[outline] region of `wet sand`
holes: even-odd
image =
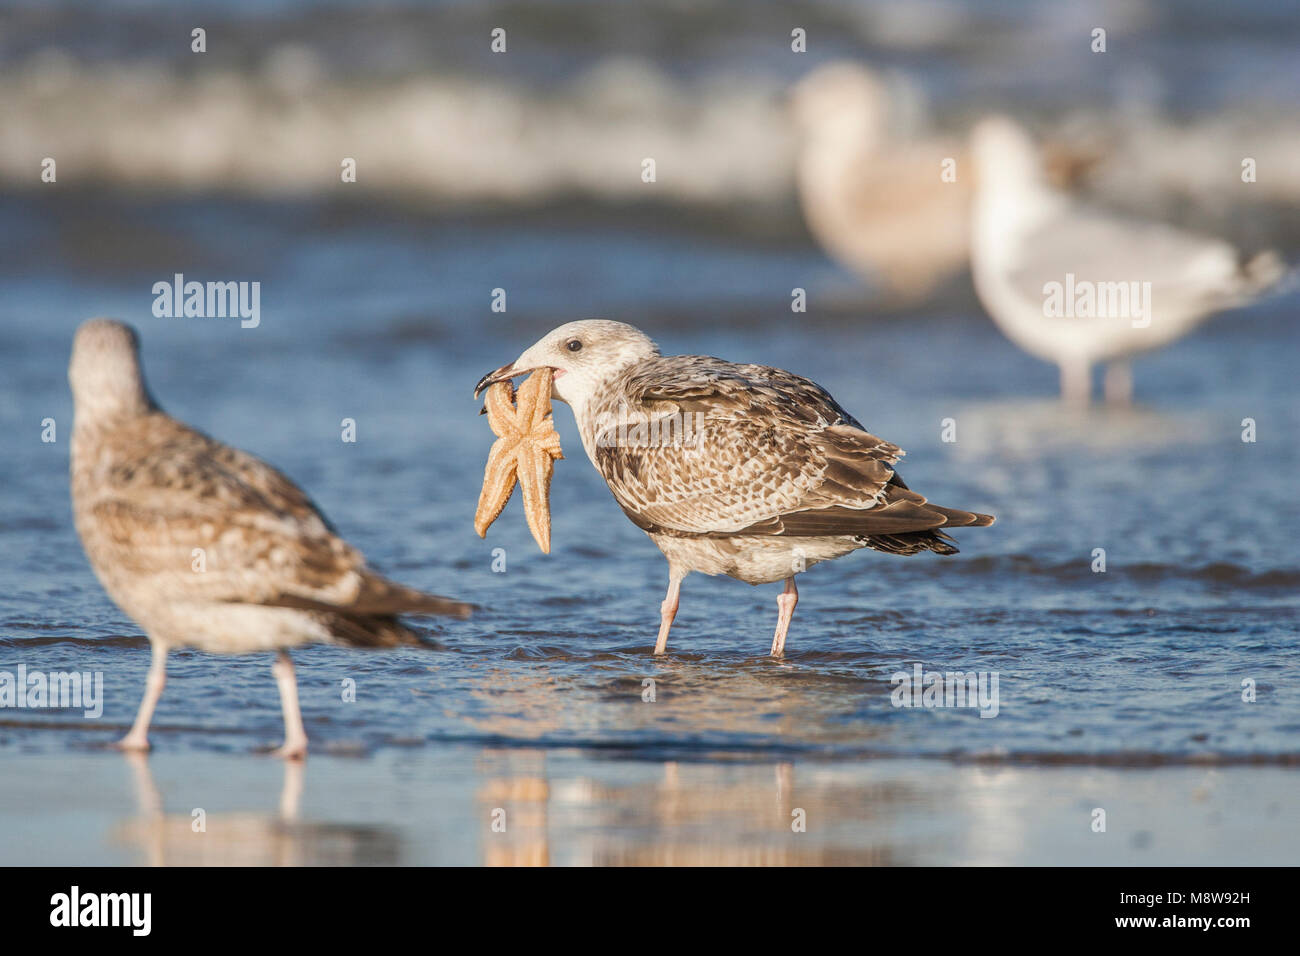
[[[1271,767],[1173,767],[1144,769],[996,766],[909,759],[844,762],[670,762],[611,759],[574,750],[508,749],[455,746],[388,750],[365,759],[313,755],[304,765],[251,757],[185,753],[134,759],[114,753],[81,753],[73,759],[8,753],[0,796],[0,862],[9,865],[989,865],[1290,865],[1300,856],[1300,812],[1293,798],[1298,771]],[[1106,810],[1106,832],[1091,829],[1097,807]],[[806,831],[794,832],[802,810]]]

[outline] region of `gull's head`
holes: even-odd
[[[552,396],[578,409],[584,408],[589,397],[601,384],[628,367],[659,355],[659,350],[651,339],[633,326],[609,320],[592,319],[570,322],[553,330],[526,350],[513,362],[485,375],[476,386],[475,397],[491,384],[524,375],[541,368],[553,369]]]
[[[794,89],[790,101],[796,126],[805,139],[840,142],[860,148],[874,148],[884,135],[890,116],[890,94],[886,84],[870,70],[854,62],[840,61],[819,68],[800,81]]]
[[[1010,186],[1040,184],[1045,178],[1037,147],[1027,132],[1013,120],[1004,116],[992,116],[981,120],[971,131],[971,144],[976,179],[980,186]]]
[[[75,335],[68,374],[74,400],[76,418],[80,421],[105,419],[126,415],[140,414],[152,408],[153,404],[147,393],[139,360],[139,342],[135,331],[124,323],[107,319],[91,319],[82,324]]]

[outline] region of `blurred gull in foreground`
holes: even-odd
[[[1105,384],[1107,399],[1124,402],[1132,396],[1128,357],[1165,346],[1186,334],[1214,313],[1249,303],[1281,278],[1286,269],[1277,253],[1265,252],[1244,263],[1237,249],[1225,241],[1191,234],[1157,223],[1126,220],[1079,204],[1047,183],[1037,149],[1026,133],[1008,118],[984,119],[972,133],[976,186],[971,255],[975,288],[986,310],[1011,340],[1033,355],[1060,365],[1062,397],[1085,404],[1091,394],[1091,366],[1098,362],[1110,363]]]
[[[289,759],[304,756],[307,744],[288,647],[317,642],[374,648],[418,644],[420,639],[397,618],[397,613],[466,615],[472,606],[391,583],[366,568],[362,555],[340,538],[307,496],[285,476],[255,457],[215,441],[165,414],[147,394],[134,331],[120,322],[98,319],[85,322],[76,334],[68,373],[76,406],[71,458],[72,499],[76,526],[91,566],[110,597],[143,627],[152,643],[153,661],[137,718],[120,746],[131,751],[148,749],[147,730],[164,686],[167,650],[185,645],[216,653],[276,652],[273,672],[280,690],[285,723],[285,743],[276,753]]]
[[[522,353],[516,361],[483,376],[475,390],[543,368],[553,369],[553,396],[571,405],[586,451],[626,515],[652,539],[668,559],[670,581],[654,653],[663,653],[679,600],[681,580],[689,573],[724,574],[751,584],[785,581],[771,655],[781,657],[798,595],[794,575],[813,565],[865,547],[902,556],[929,550],[946,556],[957,552],[945,529],[993,524],[993,516],[936,506],[907,488],[892,466],[904,453],[896,446],[870,434],[816,383],[781,369],[699,356],[664,356],[646,335],[630,325],[606,320],[585,320],[561,325]]]

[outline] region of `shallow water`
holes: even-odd
[[[56,207],[37,230],[22,203],[0,203],[5,236],[28,238],[0,277],[0,427],[8,438],[0,466],[0,669],[103,672],[104,715],[86,720],[77,710],[0,710],[0,857],[9,862],[746,863],[1294,862],[1294,736],[1299,729],[1296,583],[1294,296],[1225,318],[1137,367],[1140,405],[1133,413],[1064,414],[1052,399],[1054,374],[1008,345],[974,307],[879,321],[812,247],[713,238],[660,221],[556,213],[551,223],[344,213],[348,228],[317,229],[329,213],[311,206],[153,202],[76,220],[78,206]],[[960,556],[900,558],[865,552],[808,571],[785,661],[766,660],[778,589],[691,576],[666,659],[650,657],[666,565],[654,546],[623,517],[583,455],[567,408],[556,411],[568,458],[556,466],[552,555],[537,553],[516,500],[482,541],[471,522],[490,434],[470,395],[473,382],[561,320],[597,312],[638,321],[670,350],[778,363],[818,379],[874,430],[909,449],[901,473],[935,501],[997,513],[996,526],[959,533]],[[374,653],[320,647],[296,653],[312,753],[296,812],[281,815],[280,768],[259,754],[280,739],[279,705],[266,658],[175,653],[152,734],[157,798],[145,800],[130,764],[103,749],[130,723],[148,664],[147,642],[97,587],[71,527],[66,472],[71,408],[63,371],[74,325],[100,312],[136,323],[154,392],[169,411],[278,465],[299,481],[376,567],[405,582],[479,603],[474,619],[433,625],[437,648]],[[264,283],[262,326],[244,331],[231,321],[153,319],[149,286],[178,267],[197,275],[258,275]],[[919,662],[928,669],[997,672],[997,718],[969,709],[895,709],[890,676]],[[122,260],[111,272],[66,269],[74,242]],[[784,312],[791,286],[809,287],[813,312],[796,323]],[[209,842],[185,841],[193,806],[210,811]],[[1097,805],[1111,813],[1110,835],[1098,843],[1088,824]],[[490,314],[487,295],[507,286],[510,312]],[[794,808],[808,813],[806,841],[789,833]],[[214,251],[205,244],[213,228],[241,239]],[[340,442],[341,418],[357,419],[358,443]],[[1256,419],[1259,441],[1242,444],[1240,421]],[[43,418],[56,419],[58,442],[39,441]],[[507,835],[489,829],[499,807],[513,821]],[[942,419],[956,419],[957,442],[941,441]],[[1093,549],[1106,548],[1106,573],[1092,572]],[[1244,678],[1257,682],[1257,702],[1241,702]],[[493,549],[505,548],[506,573],[492,572]],[[342,701],[343,680],[356,681],[356,702]]]
[[[658,222],[521,223],[351,216],[346,230],[314,228],[328,213],[310,205],[159,203],[135,209],[113,274],[43,272],[39,263],[67,261],[69,206],[27,240],[24,261],[1,275],[4,455],[0,504],[0,669],[102,671],[106,700],[98,721],[69,712],[8,709],[0,715],[0,748],[61,754],[105,745],[130,722],[148,663],[145,641],[95,584],[70,523],[66,469],[71,407],[64,372],[70,335],[82,317],[107,311],[137,324],[153,392],[171,413],[273,462],[297,480],[376,567],[405,582],[481,605],[472,621],[432,623],[438,649],[369,653],[319,647],[298,653],[304,712],[317,750],[367,753],[446,743],[615,751],[642,759],[853,759],[873,755],[1146,765],[1173,761],[1295,763],[1300,655],[1295,648],[1297,407],[1293,399],[1294,295],[1233,314],[1137,366],[1139,406],[1131,412],[1068,413],[1052,401],[1053,372],[1012,348],[975,309],[873,322],[866,306],[818,312],[819,294],[841,296],[847,281],[807,246],[745,248],[741,240],[710,240]],[[934,501],[997,514],[996,526],[959,532],[960,556],[899,558],[865,551],[807,572],[785,661],[766,659],[778,586],[754,588],[726,579],[688,578],[667,659],[649,657],[667,568],[656,548],[624,518],[583,455],[567,407],[556,412],[568,458],[555,469],[553,554],[537,552],[515,501],[483,541],[472,533],[472,517],[490,434],[470,394],[473,382],[565,318],[598,312],[639,322],[669,350],[777,363],[817,379],[872,429],[909,450],[900,472]],[[250,752],[276,740],[279,708],[266,660],[177,652],[154,728],[158,750]],[[263,278],[262,326],[243,330],[233,320],[153,319],[150,284],[176,268],[207,276],[217,267],[202,242],[217,225],[245,241],[221,246],[224,272]],[[995,720],[970,709],[896,709],[890,676],[918,662],[932,670],[997,672],[1000,701]],[[810,288],[811,314],[794,323],[783,314],[792,285]],[[492,287],[508,287],[509,312],[494,316],[486,305]],[[7,228],[28,221],[22,203],[0,205]],[[574,291],[562,271],[581,259],[587,288]],[[339,421],[355,418],[359,441],[342,443]],[[130,241],[149,222],[166,243]],[[88,229],[78,242],[112,243],[110,231]],[[39,440],[45,417],[57,420],[58,442]],[[1257,421],[1258,441],[1241,442],[1244,417]],[[341,701],[344,678],[357,681],[356,703]],[[956,442],[940,438],[945,418],[956,421]],[[492,571],[495,548],[505,549],[506,573]],[[1242,702],[1244,679],[1255,681],[1257,701]],[[1106,572],[1092,571],[1096,548],[1105,549]],[[642,702],[645,680],[655,680],[655,702]],[[176,266],[174,248],[197,250]]]
[[[1200,766],[1129,770],[1088,767],[937,766],[926,761],[661,761],[620,759],[617,754],[452,744],[432,749],[390,748],[365,761],[313,756],[305,767],[217,754],[157,753],[147,761],[87,753],[74,765],[31,756],[7,756],[8,784],[0,790],[0,849],[6,862],[54,865],[756,865],[1002,865],[1284,864],[1295,862],[1296,807],[1288,796],[1295,772],[1274,767],[1236,773]],[[1089,823],[1098,807],[1108,811],[1106,832],[1094,832]],[[494,832],[488,822],[495,817],[506,825]]]

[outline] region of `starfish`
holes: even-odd
[[[497,382],[488,389],[485,398],[485,409],[493,432],[499,436],[490,450],[475,518],[475,529],[481,538],[503,510],[513,491],[516,481],[522,485],[525,512],[530,529],[542,552],[550,552],[549,491],[555,459],[563,458],[558,434],[554,429],[550,400],[552,372],[548,367],[533,373],[520,387],[516,397],[510,381]]]

